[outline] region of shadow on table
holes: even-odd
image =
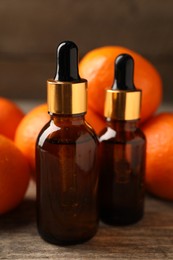
[[[16,230],[19,228],[33,224],[36,222],[36,204],[35,200],[29,199],[26,198],[17,208],[1,216],[0,217],[0,231]]]

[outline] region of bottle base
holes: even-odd
[[[62,240],[64,239],[59,239],[56,237],[49,234],[47,234],[39,230],[38,229],[39,234],[43,240],[51,244],[53,244],[59,246],[73,246],[71,245],[81,244],[86,242],[93,238],[97,232],[97,229],[92,235],[88,236],[84,237],[86,238],[78,238],[70,239]]]
[[[105,223],[106,224],[114,226],[124,226],[134,224],[141,220],[142,219],[144,214],[142,213],[144,212],[141,213],[137,215],[129,215],[128,213],[125,215],[115,215],[110,213],[109,215],[107,214],[101,214],[100,217],[101,221]]]

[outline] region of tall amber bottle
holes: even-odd
[[[48,80],[47,84],[48,96],[48,110],[51,118],[49,123],[44,127],[38,137],[36,148],[37,182],[37,219],[39,234],[48,242],[60,245],[69,245],[83,242],[93,237],[97,230],[98,222],[98,175],[97,164],[98,142],[97,138],[92,128],[86,122],[84,116],[86,112],[87,82],[85,79],[81,79],[78,73],[78,48],[73,42],[67,41],[60,44],[57,50],[57,72],[54,80]]]
[[[111,90],[107,90],[106,93],[105,107],[104,114],[107,122],[107,126],[101,133],[99,138],[100,142],[100,161],[101,165],[100,170],[99,197],[100,215],[102,220],[107,223],[113,225],[125,225],[133,223],[141,219],[143,215],[144,207],[144,180],[145,166],[146,144],[145,136],[139,128],[140,107],[141,99],[141,91],[136,89],[133,82],[134,60],[129,54],[123,54],[118,56],[115,62],[115,79]]]

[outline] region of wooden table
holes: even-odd
[[[157,259],[173,259],[173,203],[164,201],[148,196],[146,199],[146,211],[143,220],[138,223],[137,224],[125,227],[113,227],[105,225],[101,223],[97,234],[93,239],[86,243],[80,245],[64,247],[60,247],[46,243],[40,237],[37,232],[35,210],[35,185],[32,181],[27,192],[25,199],[21,205],[12,212],[9,213],[0,217],[0,259],[119,259],[117,260],[126,259],[148,259],[154,260]]]

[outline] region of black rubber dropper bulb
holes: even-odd
[[[65,41],[61,43],[60,43],[57,49],[57,69],[56,74],[54,79],[58,81],[67,82],[78,82],[80,81],[80,77],[78,71],[78,48],[74,42],[70,41]]]
[[[136,90],[133,80],[134,78],[134,62],[133,57],[128,54],[121,54],[116,58],[115,63],[114,82],[112,88],[112,90],[123,90],[132,91]]]

